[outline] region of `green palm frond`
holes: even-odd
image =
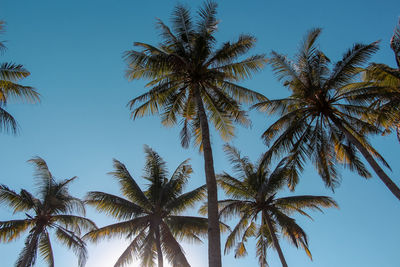
[[[47,231],[44,231],[44,232],[40,237],[38,248],[39,251],[44,260],[47,262],[49,267],[54,267],[54,258],[52,246],[50,240],[49,235]]]
[[[252,165],[247,157],[241,157],[240,153],[237,149],[227,144],[224,145],[224,150],[229,160],[233,166],[233,170],[242,178],[247,176],[247,177],[251,176],[251,174],[255,172],[253,164]]]
[[[287,197],[276,199],[274,204],[285,212],[295,211],[306,208],[314,209],[322,212],[321,207],[327,208],[334,207],[338,208],[338,205],[332,198],[324,196],[320,196],[302,195],[304,196],[299,196]]]
[[[244,214],[240,219],[239,221],[233,229],[231,233],[228,235],[227,240],[225,244],[224,253],[227,254],[241,239],[241,237],[243,233],[249,225],[250,222],[248,214]],[[241,250],[244,253],[239,253],[235,250],[235,257],[240,256],[245,256],[244,254],[245,250],[244,246],[244,242],[240,242]]]
[[[189,164],[189,159],[188,159],[184,161],[176,168],[176,169],[172,175],[168,182],[165,186],[163,191],[163,195],[168,196],[173,196],[175,197],[181,194],[188,180],[193,171],[190,165]]]
[[[246,196],[251,195],[251,188],[250,188],[237,179],[233,177],[226,173],[224,173],[217,176],[217,181],[219,186],[224,190],[226,194],[238,199],[242,198],[246,199]]]
[[[0,101],[0,131],[11,132],[11,133],[16,134],[18,133],[18,125],[16,121],[12,116],[12,115],[8,113],[5,109],[4,109],[1,107],[5,105],[2,105]]]
[[[78,257],[78,263],[79,267],[81,267],[85,265],[88,256],[87,253],[85,242],[80,238],[73,232],[65,228],[60,226],[56,226],[56,236],[58,240],[72,250]]]
[[[39,187],[40,193],[42,197],[46,197],[46,195],[51,189],[54,185],[55,181],[48,167],[46,162],[40,157],[35,157],[27,161],[35,166],[35,170],[34,175],[36,179],[37,177],[37,183]]]
[[[200,8],[198,12],[199,17],[199,21],[197,23],[198,32],[202,33],[205,37],[210,35],[216,30],[218,22],[216,18],[217,8],[217,3],[210,1],[208,1],[203,4],[203,7]]]
[[[219,204],[219,210],[220,218],[224,219],[228,219],[236,215],[246,214],[246,212],[250,212],[252,208],[253,204],[253,202],[249,201],[229,199],[225,199],[227,200],[222,200],[218,202]],[[199,212],[202,214],[207,211],[206,210],[207,206],[202,206]]]
[[[120,184],[120,188],[124,196],[136,203],[144,207],[150,207],[151,205],[149,201],[145,195],[135,181],[131,176],[129,172],[126,168],[124,164],[114,159],[114,167],[115,171],[109,173],[118,180]]]
[[[102,227],[85,234],[84,239],[93,242],[97,242],[105,238],[109,239],[113,237],[125,237],[137,234],[139,232],[145,228],[149,225],[149,216],[144,216],[142,217],[138,217],[130,220],[117,223]]]
[[[248,238],[251,237],[255,236],[255,234],[257,230],[256,224],[253,222],[251,222],[245,230],[242,235],[241,240],[237,245],[235,251],[235,258],[247,256],[247,251],[245,246],[245,242],[246,244]]]
[[[80,235],[81,231],[91,231],[97,229],[97,227],[95,223],[87,218],[73,215],[55,215],[54,217],[53,215],[53,220],[58,224],[63,226],[63,227],[71,230],[77,234],[78,235]]]
[[[308,243],[307,236],[303,229],[298,225],[297,224],[294,219],[291,218],[280,212],[275,212],[274,214],[277,221],[282,229],[283,234],[292,241],[293,245],[294,245],[298,248],[299,246],[303,248],[308,256],[312,261],[312,256],[310,251],[308,248]]]
[[[35,90],[35,89],[29,86],[24,86],[10,81],[0,80],[0,102],[8,102],[9,99],[19,101],[19,100],[24,101],[26,101],[30,103],[36,103],[40,101],[40,96]]]
[[[43,229],[37,228],[36,227],[31,229],[28,236],[26,237],[24,247],[22,251],[21,251],[15,264],[16,267],[33,267],[36,261],[38,247],[40,238],[43,233]]]
[[[120,267],[125,266],[129,264],[133,261],[135,255],[139,255],[145,236],[145,229],[141,230],[138,235],[131,241],[129,245],[121,255],[118,259],[114,266],[115,267]]]
[[[0,221],[0,241],[3,242],[10,242],[20,237],[21,234],[30,227],[32,227],[34,222],[33,220],[12,220],[10,221]]]
[[[227,63],[231,63],[233,59],[235,59],[242,55],[246,54],[251,48],[253,48],[256,42],[256,38],[252,36],[243,34],[238,37],[238,40],[233,43],[229,42],[224,43],[221,47],[214,52],[214,54],[206,64],[215,64],[216,66],[223,65]]]
[[[193,190],[186,193],[182,194],[178,197],[167,200],[163,206],[164,209],[172,214],[176,214],[181,212],[189,208],[194,207],[195,203],[200,201],[204,199],[206,196],[206,186],[204,185],[202,186],[197,188]]]
[[[269,266],[267,262],[267,249],[270,245],[272,241],[267,238],[266,236],[262,235],[258,235],[257,241],[256,244],[256,254],[258,258],[260,267],[267,267]]]
[[[137,216],[145,214],[146,210],[142,207],[131,202],[127,200],[117,196],[101,192],[97,192],[93,191],[88,193],[86,197],[86,203],[90,205],[95,207],[99,211],[104,212],[109,215],[121,220],[131,219]]]
[[[260,54],[258,55],[254,55],[247,58],[243,60],[238,62],[230,63],[220,66],[214,68],[214,70],[225,73],[224,75],[228,81],[238,81],[251,78],[254,73],[260,71],[264,66],[267,61],[264,54]]]
[[[30,194],[29,193],[27,194],[23,191],[19,194],[9,188],[5,185],[0,185],[0,204],[5,204],[12,208],[14,211],[14,213],[21,211],[27,211],[31,209],[34,205],[33,200],[29,198]]]
[[[358,67],[366,63],[372,55],[379,49],[378,42],[376,42],[366,45],[360,44],[356,44],[350,49],[344,55],[341,61],[337,62],[327,83],[325,88],[339,88],[351,82],[354,77],[354,74],[358,74]]]
[[[190,266],[184,254],[184,252],[182,248],[176,240],[170,229],[166,223],[162,222],[160,226],[161,237],[163,252],[164,252],[167,259],[175,266],[179,266],[186,267]]]
[[[143,244],[139,253],[139,257],[141,260],[141,266],[150,267],[156,266],[155,261],[157,253],[155,246],[155,243],[154,230],[150,227],[148,231],[147,231],[142,243]]]
[[[165,221],[174,237],[180,240],[195,242],[202,242],[200,237],[206,237],[208,230],[208,223],[207,218],[203,218],[190,216],[168,216]]]
[[[191,38],[190,38],[194,32],[193,25],[194,27],[193,22],[191,17],[190,12],[187,8],[182,5],[177,5],[174,10],[172,14],[172,28],[178,38],[184,43],[188,43]]]
[[[19,65],[11,63],[2,63],[0,66],[0,80],[10,81],[14,82],[24,78],[30,75],[30,72],[25,69],[22,65]]]

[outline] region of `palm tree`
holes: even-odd
[[[337,203],[330,198],[325,196],[314,196],[308,195],[285,197],[278,198],[276,195],[282,190],[287,182],[287,175],[288,167],[285,163],[286,159],[282,160],[272,172],[269,168],[269,163],[262,158],[255,164],[251,163],[247,157],[242,157],[238,150],[228,145],[225,145],[225,150],[232,164],[237,176],[235,177],[225,172],[218,176],[218,183],[224,190],[226,194],[233,198],[219,201],[221,218],[229,218],[233,216],[239,216],[240,218],[238,223],[229,235],[225,245],[225,253],[229,252],[235,246],[235,257],[241,257],[246,256],[247,252],[245,245],[248,238],[257,237],[257,245],[256,253],[259,259],[259,264],[263,267],[267,266],[267,248],[273,246],[277,251],[283,267],[287,267],[286,261],[278,241],[279,233],[290,240],[294,246],[303,248],[311,259],[311,254],[308,247],[307,235],[303,230],[290,215],[296,212],[311,218],[304,210],[307,208],[321,211],[321,207],[337,207]]]
[[[221,47],[216,49],[216,40],[214,36],[218,24],[216,13],[217,3],[208,1],[198,12],[198,19],[194,21],[188,9],[180,5],[175,8],[172,17],[172,30],[159,19],[158,24],[163,40],[157,47],[143,43],[134,43],[141,51],[131,50],[126,52],[125,57],[128,64],[127,76],[130,80],[137,79],[147,79],[151,81],[146,85],[152,89],[129,102],[133,119],[146,115],[160,113],[163,125],[174,125],[178,123],[182,125],[180,136],[182,145],[187,148],[192,136],[203,151],[209,210],[208,218],[209,222],[209,267],[221,267],[220,235],[218,225],[217,188],[215,176],[209,128],[209,120],[226,141],[234,135],[234,121],[245,125],[249,123],[239,104],[243,102],[250,103],[256,100],[260,101],[266,99],[262,95],[240,86],[235,83],[245,78],[249,78],[253,73],[260,70],[266,62],[264,55],[255,55],[239,60],[241,56],[246,54],[255,44],[255,38],[248,35],[240,35],[237,41],[224,43]]]
[[[13,99],[22,100],[30,102],[35,103],[39,101],[39,95],[34,88],[28,86],[24,86],[17,83],[20,80],[30,75],[29,71],[28,71],[21,65],[10,63],[2,63],[0,66],[0,131],[13,132],[11,133],[16,134],[18,130],[18,125],[16,121],[11,114],[4,109],[7,105],[8,101]],[[4,21],[0,21],[0,33],[4,32]],[[5,49],[4,43],[0,41],[0,51]]]
[[[115,171],[110,173],[118,180],[123,197],[101,192],[89,192],[87,196],[87,203],[95,207],[100,211],[112,216],[121,221],[120,222],[103,227],[89,233],[84,237],[92,241],[96,242],[103,238],[116,236],[130,238],[131,240],[129,245],[116,262],[115,267],[129,264],[135,255],[139,256],[142,262],[141,266],[154,266],[155,255],[157,254],[158,262],[158,267],[163,267],[163,254],[173,266],[190,266],[181,247],[176,239],[195,241],[200,241],[200,237],[207,234],[207,219],[199,217],[178,215],[205,197],[205,185],[186,193],[181,193],[192,171],[192,169],[187,160],[180,164],[169,180],[165,161],[155,152],[145,145],[146,161],[144,178],[149,182],[145,191],[141,190],[126,168],[121,162],[114,160]]]
[[[378,158],[385,166],[389,167],[387,163],[369,143],[366,135],[380,133],[380,128],[362,118],[376,116],[378,111],[369,107],[368,87],[364,88],[352,83],[360,72],[360,68],[378,48],[376,41],[368,45],[356,44],[344,54],[342,60],[336,63],[333,69],[329,69],[329,60],[324,53],[317,49],[315,42],[320,34],[321,29],[313,29],[307,35],[294,62],[273,51],[270,62],[279,79],[292,92],[288,98],[261,102],[254,106],[260,110],[274,114],[279,113],[281,117],[262,134],[267,145],[276,137],[269,150],[268,157],[288,152],[291,158],[292,172],[290,176],[290,186],[293,190],[298,180],[298,170],[302,170],[305,158],[310,157],[327,186],[334,188],[339,182],[336,164],[340,163],[356,171],[363,177],[371,176],[358,156],[358,151],[362,154],[378,176],[395,196],[400,200],[400,190],[379,165],[374,158]]]
[[[80,235],[82,230],[92,230],[96,228],[95,224],[90,220],[86,218],[71,214],[77,212],[84,215],[85,211],[83,201],[70,195],[68,191],[68,186],[76,177],[56,182],[45,161],[41,157],[36,157],[28,161],[35,165],[36,169],[35,177],[37,180],[39,190],[36,195],[22,189],[19,194],[4,185],[0,185],[0,203],[10,206],[16,212],[24,212],[27,218],[0,222],[0,242],[10,242],[16,239],[29,228],[29,233],[25,241],[25,245],[16,262],[15,266],[20,267],[27,267],[34,266],[38,251],[49,266],[54,266],[54,258],[52,246],[50,240],[50,232],[54,231],[57,238],[60,242],[75,252],[79,259],[79,266],[84,266],[87,258],[87,253],[85,242],[81,240]]]
[[[391,47],[395,55],[395,59],[397,63],[397,68],[393,68],[385,64],[372,63],[367,68],[363,77],[364,82],[371,83],[370,87],[375,89],[368,93],[372,100],[371,108],[374,108],[380,111],[377,117],[368,118],[372,122],[380,124],[385,128],[387,134],[394,130],[396,131],[398,139],[400,143],[400,63],[400,20],[391,39]]]

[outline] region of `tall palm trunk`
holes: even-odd
[[[275,247],[278,253],[280,260],[282,264],[282,267],[288,267],[284,256],[275,233],[274,229],[272,225],[271,219],[270,219],[268,214],[264,214],[264,211],[263,213],[263,220],[264,218],[266,222],[270,233]]]
[[[197,105],[202,137],[202,142],[204,157],[205,171],[208,202],[208,251],[209,267],[222,267],[221,258],[220,233],[218,211],[218,203],[217,186],[213,162],[212,148],[211,148],[209,128],[208,122],[206,114],[199,90],[195,89],[194,95]]]
[[[357,147],[357,148],[361,153],[378,176],[381,180],[392,193],[394,196],[400,200],[400,190],[399,188],[390,178],[378,164],[376,161],[369,152],[356,137],[347,130],[335,117],[331,117],[331,118],[334,123],[345,135],[350,142]]]
[[[156,241],[156,245],[158,261],[158,267],[163,267],[163,256],[161,248],[160,234],[159,230],[159,226],[157,226],[155,230]]]

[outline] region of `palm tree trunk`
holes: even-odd
[[[159,227],[157,226],[155,230],[156,241],[156,245],[158,261],[158,267],[163,267],[163,256],[161,248],[161,244],[160,237]]]
[[[209,127],[206,114],[199,90],[195,90],[195,98],[197,106],[200,123],[202,138],[202,142],[204,157],[205,171],[207,191],[208,202],[208,251],[209,267],[222,267],[221,258],[220,233],[219,225],[218,206],[217,186],[213,162],[213,157],[210,139]]]
[[[263,218],[267,223],[268,228],[270,233],[275,247],[278,253],[280,260],[282,264],[282,267],[288,267],[284,256],[282,250],[280,246],[277,238],[271,221],[268,214],[264,214],[264,211],[263,214]]]
[[[345,135],[350,142],[355,145],[367,161],[374,171],[378,176],[381,180],[392,193],[394,196],[400,200],[400,190],[399,188],[390,178],[378,164],[376,161],[369,152],[356,137],[352,134],[339,122],[338,122],[336,118],[332,117],[331,118],[334,123]]]

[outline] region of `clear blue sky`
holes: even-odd
[[[36,87],[43,97],[40,105],[9,103],[8,110],[18,121],[21,127],[20,135],[15,137],[0,132],[0,182],[16,190],[23,188],[33,190],[33,168],[25,161],[36,155],[44,158],[55,176],[61,179],[78,176],[70,191],[81,198],[90,189],[118,193],[118,186],[106,173],[112,170],[112,158],[118,159],[126,164],[135,177],[140,178],[144,163],[143,144],[147,144],[158,152],[168,163],[169,169],[173,170],[183,159],[190,158],[195,171],[187,189],[196,187],[204,183],[202,156],[194,149],[183,150],[180,146],[178,128],[163,128],[157,116],[132,121],[126,104],[132,98],[144,92],[143,81],[128,82],[124,77],[125,65],[121,58],[123,52],[131,48],[134,41],[157,44],[160,39],[154,26],[157,17],[167,23],[176,1],[97,1],[3,0],[0,9],[0,19],[7,21],[6,32],[0,38],[7,41],[8,50],[0,57],[0,62],[10,61],[24,65],[33,75],[20,83]],[[249,33],[257,37],[259,43],[252,53],[268,53],[272,50],[292,56],[306,31],[314,27],[323,27],[320,46],[333,61],[337,61],[354,42],[367,43],[382,39],[380,51],[373,57],[373,61],[395,65],[389,41],[400,14],[399,0],[373,1],[277,1],[255,0],[251,1],[223,0],[219,2],[218,15],[220,22],[217,40],[221,42],[235,39],[239,33]],[[342,172],[343,182],[334,194],[326,188],[311,166],[304,174],[295,194],[330,195],[340,204],[340,210],[326,210],[325,214],[313,213],[314,221],[296,217],[308,234],[314,260],[310,261],[302,250],[297,250],[285,241],[281,244],[290,266],[339,267],[398,267],[400,263],[398,244],[400,236],[400,204],[375,176],[367,181],[347,171]],[[262,114],[250,112],[254,127],[250,129],[237,128],[237,137],[230,142],[255,161],[266,148],[259,137],[273,119]],[[115,240],[109,242],[105,241],[96,246],[89,244],[89,256],[88,267],[111,267],[124,248],[123,241]],[[242,84],[273,98],[288,96],[288,92],[275,79],[269,67]],[[400,185],[399,146],[394,136],[374,138],[373,143],[393,167],[392,177]],[[23,238],[11,244],[0,244],[1,266],[12,266],[23,245]],[[223,267],[257,266],[253,242],[248,242],[248,257],[236,260],[232,253],[223,257]],[[183,244],[192,267],[205,267],[207,262],[206,247]],[[223,143],[218,135],[212,132],[216,171],[231,170],[222,150]],[[56,267],[76,266],[76,257],[65,248],[55,246]],[[89,208],[88,216],[102,226],[113,221]],[[276,252],[269,250],[269,266],[280,266]],[[0,208],[0,221],[14,218],[9,209]],[[195,11],[202,1],[182,1]],[[46,266],[39,260],[37,266]]]

